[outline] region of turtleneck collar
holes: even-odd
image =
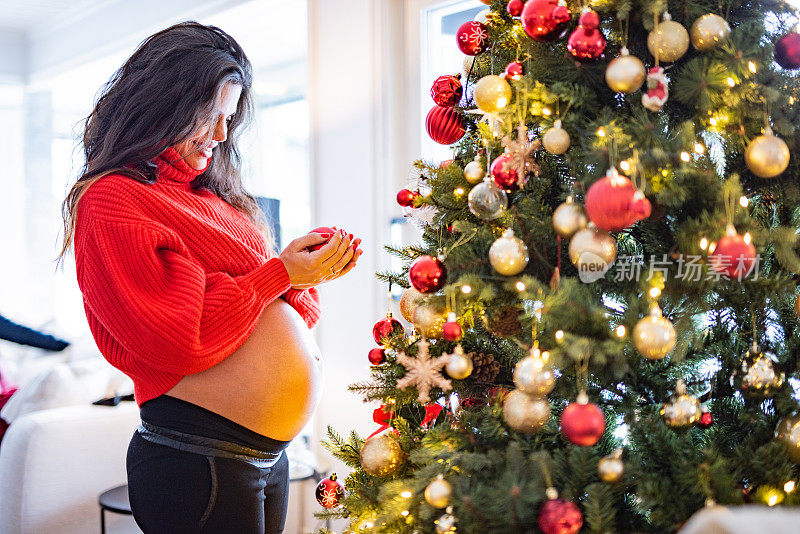
[[[169,147],[160,155],[154,160],[158,167],[158,178],[161,179],[181,183],[189,183],[206,170],[211,159],[209,159],[205,168],[201,170],[194,169],[187,163],[173,147]]]

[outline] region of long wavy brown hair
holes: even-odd
[[[58,260],[72,248],[78,204],[83,194],[95,181],[111,173],[123,175],[143,183],[155,183],[157,165],[151,161],[168,148],[187,139],[204,123],[216,124],[217,118],[212,113],[221,88],[228,81],[242,86],[237,108],[229,123],[227,140],[216,147],[208,168],[191,182],[192,187],[208,189],[251,218],[264,233],[268,246],[272,247],[271,238],[255,199],[243,189],[240,172],[241,155],[237,146],[238,134],[253,118],[253,105],[250,90],[252,83],[252,66],[239,44],[220,28],[192,22],[183,22],[158,32],[144,40],[133,54],[103,87],[92,111],[83,122],[83,147],[85,162],[78,178],[63,202],[64,240]]]

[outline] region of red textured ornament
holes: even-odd
[[[504,73],[504,77],[508,80],[512,80],[516,81],[522,78],[523,74],[523,66],[519,61],[515,61],[508,64],[505,69]]]
[[[458,76],[446,75],[437,78],[434,82],[431,89],[431,96],[437,105],[447,107],[452,107],[459,103],[463,93],[463,89]]]
[[[318,503],[325,508],[332,508],[338,505],[344,496],[344,488],[337,480],[337,475],[334,473],[329,477],[322,480],[316,487],[315,496]]]
[[[713,415],[707,411],[702,413],[697,423],[697,426],[702,429],[706,429],[712,426],[713,422]]]
[[[507,12],[513,17],[519,17],[523,10],[524,6],[524,2],[521,0],[510,0],[507,6]]]
[[[431,256],[419,256],[412,264],[409,271],[409,275],[410,281],[414,288],[423,293],[433,293],[440,289],[444,284],[446,279],[446,270],[444,265],[438,258]]]
[[[446,145],[452,144],[462,138],[465,132],[462,116],[459,112],[452,108],[436,105],[429,112],[426,119],[426,129],[428,134],[435,142]]]
[[[756,252],[755,248],[752,244],[745,241],[744,237],[738,234],[733,226],[729,224],[725,236],[721,238],[712,252],[709,256],[710,263],[713,269],[720,273],[726,274],[731,278],[740,279],[749,274],[753,267],[756,257]]]
[[[387,316],[376,323],[373,328],[373,335],[375,342],[382,346],[383,340],[398,331],[403,331],[403,326],[399,321],[391,316],[391,314],[387,314]]]
[[[800,68],[800,33],[792,32],[779,39],[775,46],[775,61],[782,67],[786,69],[796,69]]]
[[[587,193],[585,199],[586,212],[590,219],[597,227],[609,232],[622,230],[641,220],[649,217],[651,210],[651,204],[643,194],[636,189],[630,179],[619,174],[615,169],[610,169],[605,177],[592,184]]]
[[[561,428],[562,432],[567,439],[574,444],[581,446],[590,446],[595,444],[602,436],[606,426],[605,417],[601,409],[596,405],[589,402],[583,395],[579,395],[578,400],[568,405],[562,414],[561,419]]]
[[[547,501],[541,506],[538,517],[538,523],[539,527],[544,534],[574,534],[578,532],[582,526],[583,522],[582,514],[579,508],[572,502],[562,499],[553,499]]]
[[[503,153],[494,160],[490,167],[490,173],[493,180],[498,187],[510,192],[520,189],[517,167],[513,165],[513,156],[509,153]]]
[[[598,14],[591,10],[585,10],[579,18],[579,24],[569,37],[567,47],[572,56],[581,61],[589,61],[598,59],[602,56],[606,46],[606,40],[602,32],[598,29],[600,20]]]
[[[317,233],[322,235],[328,238],[332,237],[336,230],[328,227],[317,227],[309,233]],[[316,251],[327,243],[327,241],[316,245],[309,246],[308,249],[311,251]]]
[[[463,334],[461,327],[457,322],[453,321],[448,321],[443,325],[442,336],[446,341],[456,341],[460,340]]]
[[[564,0],[528,0],[525,4],[521,16],[521,20],[524,31],[534,40],[542,42],[552,41],[560,38],[564,35],[571,15]]]
[[[369,361],[373,365],[379,365],[385,362],[385,350],[382,348],[374,348],[369,351],[368,356]]]
[[[468,21],[460,26],[456,33],[457,43],[461,52],[467,55],[475,56],[485,51],[489,46],[489,35],[486,27],[483,23],[475,21]]]
[[[419,194],[407,189],[401,189],[397,194],[396,198],[399,205],[403,207],[408,207],[412,205],[414,200]]]

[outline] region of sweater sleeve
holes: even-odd
[[[319,295],[317,289],[312,287],[306,290],[289,289],[283,296],[286,301],[301,315],[309,328],[312,328],[318,321],[321,315],[321,309]]]
[[[112,337],[128,351],[154,368],[167,372],[183,375],[199,372],[213,366],[234,352],[251,334],[265,305],[291,289],[288,274],[281,260],[275,256],[247,274],[235,277],[223,272],[207,272],[193,258],[180,238],[169,228],[151,220],[136,220],[83,215],[77,228],[75,248],[78,279],[87,307]]]

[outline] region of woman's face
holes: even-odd
[[[220,142],[224,142],[227,138],[229,120],[236,111],[242,88],[241,85],[228,82],[223,85],[218,97],[215,109],[212,113],[212,117],[217,117],[209,123],[200,126],[187,140],[175,145],[176,150],[189,166],[197,170],[205,169],[212,155],[212,151]]]

